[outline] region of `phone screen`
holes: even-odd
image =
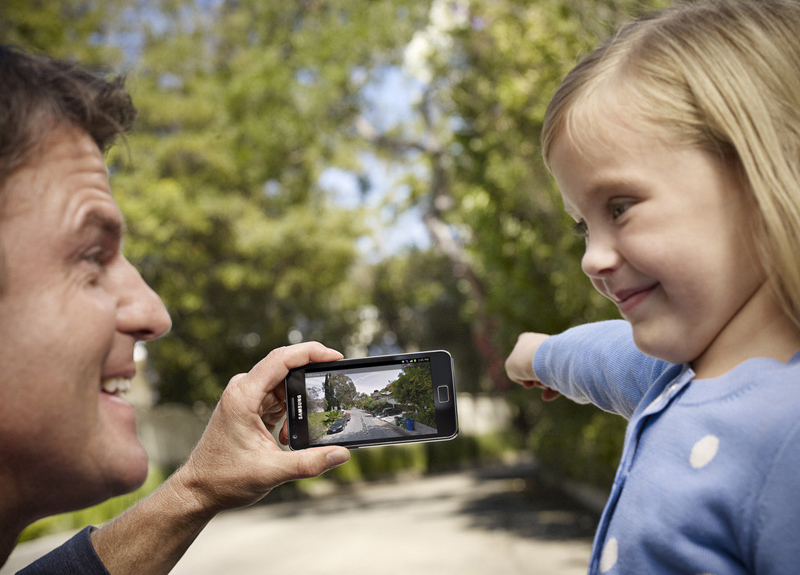
[[[287,378],[287,397],[289,401],[290,444],[293,449],[332,444],[354,447],[452,438],[457,431],[452,361],[446,352],[437,351],[315,364],[292,371]]]

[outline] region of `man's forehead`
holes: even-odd
[[[107,199],[116,206],[112,196],[108,178],[108,169],[100,151],[90,136],[81,130],[68,126],[55,128],[43,142],[32,151],[24,163],[8,177],[0,192],[0,215],[4,218],[13,217],[32,209],[41,209],[46,205],[53,207],[52,203],[71,203],[81,198],[72,197],[80,192],[88,193],[102,199]]]

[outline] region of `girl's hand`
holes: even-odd
[[[509,379],[527,388],[537,387],[543,389],[542,397],[543,401],[551,401],[559,397],[560,393],[543,385],[534,372],[533,367],[533,360],[536,350],[549,336],[545,334],[527,332],[520,335],[514,348],[504,364]]]

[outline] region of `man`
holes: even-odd
[[[33,521],[52,514],[84,507],[139,487],[147,474],[147,458],[137,438],[133,407],[120,397],[135,373],[133,350],[135,342],[157,338],[170,328],[170,318],[161,301],[121,253],[124,220],[110,190],[103,152],[129,128],[136,113],[120,80],[108,82],[66,63],[0,46],[0,566],[5,562],[22,530]],[[187,463],[150,497],[101,529],[84,531],[66,545],[26,569],[22,573],[151,574],[169,572],[204,526],[220,511],[251,504],[285,481],[319,474],[350,459],[347,449],[331,447],[293,453],[280,450],[270,432],[286,411],[282,381],[289,369],[309,362],[340,359],[340,354],[314,342],[273,351],[248,373],[235,376],[228,385],[203,436]]]

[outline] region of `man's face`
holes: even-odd
[[[38,152],[5,183],[0,214],[0,247],[2,276],[0,306],[0,480],[13,489],[16,500],[41,516],[84,506],[136,488],[147,475],[147,458],[137,437],[134,408],[108,389],[135,375],[133,352],[135,342],[160,336],[170,328],[170,319],[161,301],[120,252],[124,221],[110,190],[105,163],[97,147],[89,136],[78,129],[60,128],[54,131]]]

